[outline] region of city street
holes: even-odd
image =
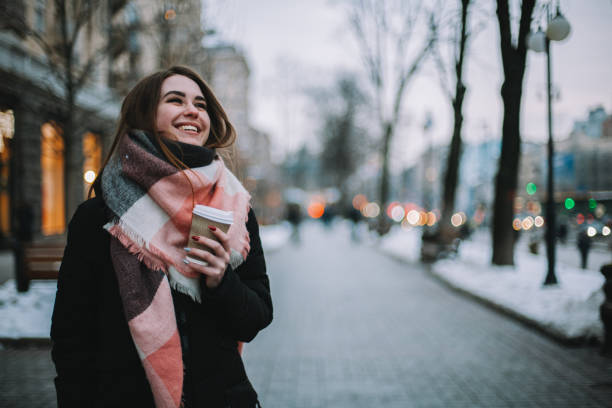
[[[244,355],[249,375],[259,394],[262,406],[268,408],[335,407],[612,407],[612,360],[600,357],[594,347],[567,348],[508,318],[454,292],[430,277],[422,266],[400,263],[382,254],[368,241],[352,244],[345,224],[327,229],[317,222],[303,225],[299,246],[290,242],[280,250],[266,254],[275,308],[273,324],[245,346]],[[55,398],[52,380],[54,373],[47,347],[17,348],[6,346],[0,352],[0,407],[55,407]]]

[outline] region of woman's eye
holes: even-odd
[[[167,100],[167,102],[174,103],[182,103],[182,100],[178,98],[171,98]]]
[[[200,109],[206,110],[207,106],[205,104],[202,103],[194,105]]]

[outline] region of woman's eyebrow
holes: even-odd
[[[172,91],[168,91],[163,97],[165,97],[171,94],[175,94],[179,96],[184,97],[186,96],[185,93],[179,91],[171,90]]]
[[[186,94],[180,91],[172,90],[163,95],[163,98],[171,94],[174,94],[185,98]],[[193,99],[197,100],[201,100],[205,102],[206,102],[205,98],[202,96],[197,96]]]

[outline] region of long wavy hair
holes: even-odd
[[[178,168],[184,169],[189,168],[167,148],[162,138],[155,128],[157,109],[160,101],[162,83],[169,77],[175,75],[182,75],[192,80],[198,85],[207,104],[207,112],[210,118],[210,132],[204,146],[210,148],[225,148],[230,146],[235,142],[236,132],[225,111],[209,86],[196,72],[189,68],[182,66],[173,66],[168,69],[156,72],[143,78],[132,88],[123,101],[118,124],[112,145],[96,178],[89,190],[89,197],[94,191],[99,192],[101,178],[105,168],[123,137],[132,129],[144,130],[154,136],[168,161]]]

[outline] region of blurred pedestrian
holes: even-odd
[[[579,250],[581,257],[581,268],[586,270],[587,266],[588,254],[591,247],[592,239],[588,235],[586,229],[582,229],[578,234],[577,239],[577,246]]]
[[[558,231],[558,237],[561,243],[564,244],[567,242],[568,231],[568,227],[566,223],[564,222],[563,222],[559,224]]]
[[[300,205],[296,203],[288,203],[287,208],[287,212],[286,217],[287,221],[291,224],[292,230],[291,237],[291,241],[297,245],[300,241],[300,234],[299,230],[302,219],[302,215]]]
[[[351,231],[351,241],[356,242],[360,241],[358,232],[359,224],[361,220],[362,216],[360,211],[351,205],[347,207],[346,218],[352,222]]]
[[[215,149],[231,145],[236,137],[234,129],[209,86],[192,69],[173,67],[145,77],[129,93],[123,102],[118,127],[110,153],[93,186],[95,197],[80,205],[70,222],[64,258],[60,270],[51,330],[52,356],[57,372],[55,382],[59,407],[258,407],[257,395],[246,375],[239,349],[239,342],[247,342],[272,321],[272,307],[269,286],[256,218],[249,204],[250,196],[224,164]],[[202,204],[233,212],[234,222],[226,233],[209,225],[215,239],[189,234],[194,204]],[[189,240],[196,241],[210,250],[187,248]]]

